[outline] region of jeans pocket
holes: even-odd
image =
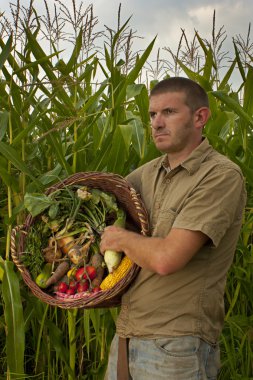
[[[154,342],[156,346],[160,352],[161,362],[166,363],[166,367],[169,374],[168,379],[176,379],[199,380],[199,362],[198,358],[199,338],[190,336],[186,336],[184,337],[179,337],[164,339],[158,339]]]
[[[188,336],[182,336],[184,337],[166,338],[156,339],[155,342],[156,347],[158,348],[165,353],[171,356],[178,357],[183,357],[195,355],[198,350],[200,345],[200,340],[198,337]]]

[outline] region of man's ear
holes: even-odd
[[[207,122],[211,114],[210,109],[207,107],[201,107],[195,111],[195,122],[197,127],[204,127],[204,126]]]

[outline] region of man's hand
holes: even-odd
[[[165,238],[153,237],[149,237],[115,226],[110,226],[105,228],[104,232],[101,237],[101,245],[100,243],[101,252],[103,253],[107,250],[111,250],[119,252],[123,252],[133,261],[139,266],[162,275],[167,275],[175,272],[183,268],[193,257],[198,251],[209,239],[206,235],[199,231],[195,231],[173,228]]]
[[[128,238],[128,234],[132,233],[120,227],[114,226],[109,226],[104,229],[103,235],[102,233],[101,238],[100,249],[102,254],[107,250],[111,250],[115,251],[120,252],[124,250],[124,243],[123,245],[124,240]]]

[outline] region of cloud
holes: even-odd
[[[216,11],[216,33],[223,26],[228,37],[225,44],[229,50],[233,50],[232,37],[240,35],[246,38],[249,24],[253,18],[253,0],[186,0],[137,0],[93,0],[94,16],[98,17],[98,24],[95,30],[103,30],[105,25],[113,29],[117,29],[119,4],[121,4],[121,25],[131,16],[129,27],[136,31],[136,36],[143,37],[142,39],[136,39],[133,46],[138,50],[144,50],[153,39],[157,35],[154,51],[155,56],[158,48],[169,47],[173,50],[177,49],[183,28],[189,40],[193,38],[195,29],[199,32],[201,38],[210,40],[212,36],[213,20],[213,12]],[[34,0],[34,6],[38,14],[45,14],[45,4],[40,0]],[[0,5],[0,10],[4,10],[9,14],[9,7],[7,2]],[[58,8],[59,4],[51,0],[47,0],[48,7],[53,10],[54,2]],[[20,0],[21,6],[28,7],[31,0]],[[71,0],[62,1],[70,10],[73,8]],[[76,0],[77,9],[80,5],[82,0]],[[87,7],[90,2],[83,4],[83,10]],[[13,1],[14,4],[18,2]]]

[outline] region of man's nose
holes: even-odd
[[[153,119],[152,118],[152,122],[151,124],[152,128],[156,129],[164,127],[164,121],[162,115],[161,115],[157,113]]]

